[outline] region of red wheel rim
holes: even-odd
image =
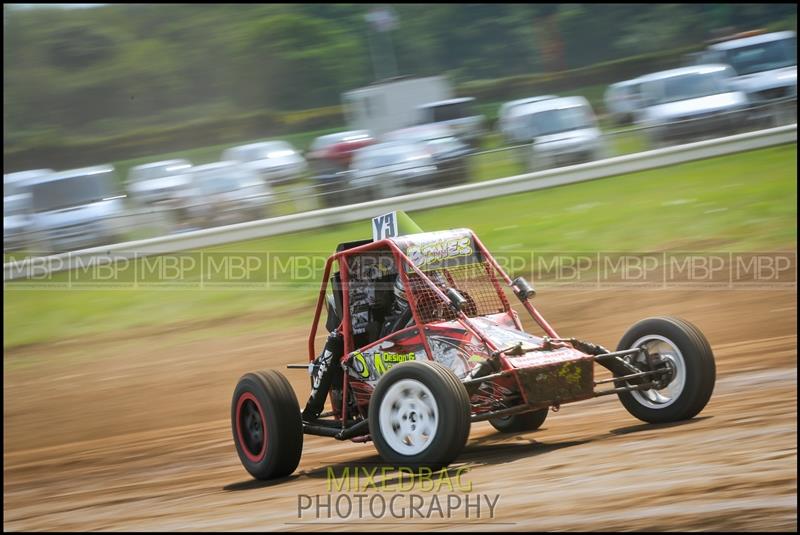
[[[237,401],[235,421],[238,440],[241,450],[251,462],[260,462],[265,458],[267,433],[266,421],[262,407],[256,397],[250,392],[244,392]],[[257,446],[258,452],[253,453]],[[253,412],[253,406],[257,411]]]

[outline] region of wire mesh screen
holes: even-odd
[[[508,311],[510,307],[506,296],[499,284],[494,270],[489,263],[484,261],[469,264],[424,271],[428,278],[444,292],[447,287],[455,288],[467,301],[462,310],[468,317],[480,316]],[[415,273],[409,273],[409,283],[420,319],[423,323],[454,320],[456,316],[453,310]]]

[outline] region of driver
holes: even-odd
[[[398,273],[393,286],[393,293],[394,297],[392,305],[384,321],[380,334],[380,339],[392,333],[405,327],[412,318],[412,315],[401,276]]]
[[[344,352],[343,335],[338,329],[329,334],[326,344],[321,354],[313,362],[311,366],[311,375],[312,391],[302,415],[304,420],[309,421],[316,419],[322,411],[326,397],[333,384],[335,385],[343,372],[340,364],[340,360]],[[383,338],[406,327],[413,319],[412,311],[407,298],[405,286],[399,273],[395,279],[392,292],[393,300],[380,331],[379,338]],[[427,274],[433,282],[441,288],[446,286],[444,279],[438,271]]]
[[[317,418],[322,411],[326,397],[331,388],[334,387],[334,393],[338,395],[336,382],[343,372],[340,365],[340,360],[344,352],[343,336],[340,330],[334,330],[329,335],[322,353],[312,363],[310,372],[312,389],[307,403],[302,413],[304,421],[311,421]],[[401,277],[397,275],[392,290],[392,303],[381,327],[379,338],[382,338],[405,327],[413,318]]]
[[[413,314],[406,295],[406,291],[401,276],[398,274],[395,281],[393,290],[394,300],[390,310],[386,317],[380,335],[381,338],[408,326],[413,319]],[[438,287],[443,291],[448,287],[445,279],[441,272],[437,271],[427,272],[428,278]],[[421,292],[420,297],[426,293]],[[427,285],[423,286],[427,290]]]

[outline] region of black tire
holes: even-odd
[[[238,455],[245,469],[256,479],[265,480],[286,476],[292,473],[298,466],[302,452],[303,434],[299,405],[295,394],[288,380],[279,372],[271,370],[245,374],[239,381],[234,392],[231,409],[232,434]]]
[[[544,408],[535,411],[513,415],[503,418],[495,418],[489,419],[489,422],[497,431],[505,433],[514,433],[532,431],[539,429],[544,422],[548,414],[548,408]]]
[[[469,435],[471,424],[470,403],[465,387],[450,369],[434,361],[408,361],[394,366],[380,379],[370,399],[369,412],[369,424],[371,437],[379,454],[386,462],[397,466],[420,467],[428,467],[435,470],[450,464],[463,450]],[[433,437],[421,452],[414,454],[405,454],[394,449],[389,443],[383,433],[380,418],[380,410],[386,396],[392,386],[405,379],[417,381],[429,389],[438,413],[437,424]]]
[[[706,406],[713,392],[716,375],[715,361],[710,345],[700,330],[686,320],[674,317],[656,317],[643,320],[632,326],[622,338],[617,348],[617,351],[632,348],[636,341],[648,335],[656,335],[667,339],[681,352],[685,374],[683,389],[677,394],[672,402],[662,407],[646,405],[631,392],[621,392],[617,395],[624,407],[635,417],[648,423],[661,423],[678,421],[693,418]],[[621,381],[617,386],[624,386]]]

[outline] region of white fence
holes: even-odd
[[[701,159],[797,141],[797,123],[774,128],[599,160],[592,162],[453,187],[405,195],[357,204],[318,210],[143,240],[133,241],[43,257],[32,257],[4,264],[4,281],[28,277],[34,272],[39,275],[66,270],[93,262],[110,262],[117,258],[152,255],[205,248],[211,246],[322,227],[359,220],[363,221],[391,210],[418,210],[450,205],[614,176]]]

